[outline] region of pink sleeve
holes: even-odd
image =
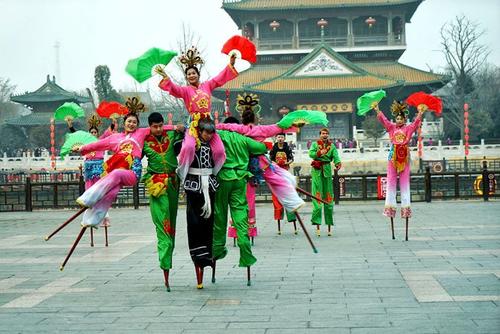
[[[283,132],[285,131],[275,124],[271,125],[261,125],[251,126],[239,124],[230,123],[228,124],[218,124],[217,127],[218,130],[226,130],[236,132],[240,134],[244,135],[258,141],[262,141],[269,137],[271,137]]]
[[[177,98],[181,98],[184,99],[187,95],[187,87],[181,86],[180,86],[175,83],[169,78],[164,78],[159,84],[159,88],[163,90],[168,92],[171,95]]]
[[[394,124],[388,120],[382,112],[378,112],[380,113],[377,113],[377,118],[387,131],[387,132],[391,132],[393,130]]]
[[[163,129],[167,131],[176,130],[176,126],[174,125],[165,125],[164,124]]]
[[[116,132],[113,131],[108,127],[105,131],[99,138],[99,139],[103,139],[107,137],[116,133]]]
[[[85,155],[91,152],[98,151],[113,150],[113,144],[112,142],[113,136],[108,136],[108,137],[101,139],[100,139],[96,142],[88,144],[82,146],[81,151],[80,150],[81,155]]]
[[[419,117],[417,116],[414,121],[410,124],[409,123],[407,132],[408,130],[407,136],[411,136],[418,128],[421,124],[422,122],[421,117]]]
[[[216,76],[209,80],[203,83],[208,87],[208,88],[211,93],[214,89],[215,89],[222,86],[228,82],[228,81],[232,80],[238,76],[238,73],[233,66],[229,65],[228,65]]]

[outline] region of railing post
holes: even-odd
[[[362,198],[363,200],[367,200],[367,184],[366,175],[363,175],[362,178],[361,182],[362,190]]]
[[[29,175],[27,178],[26,176],[25,191],[25,210],[29,212],[32,212],[32,191],[31,178]]]
[[[425,201],[429,203],[432,199],[431,179],[431,177],[430,168],[428,165],[425,170]]]
[[[133,199],[134,209],[136,209],[136,211],[139,207],[139,183],[137,182],[133,187]]]
[[[482,180],[482,181],[483,200],[488,202],[489,198],[489,182],[487,166],[487,161],[483,161]]]
[[[338,171],[337,169],[334,169],[333,185],[334,195],[335,204],[339,204],[340,192],[340,185]]]
[[[459,177],[459,173],[455,173],[454,176],[454,181],[455,197],[457,200],[460,196],[460,192]]]

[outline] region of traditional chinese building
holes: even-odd
[[[387,111],[392,99],[403,99],[413,92],[420,91],[431,92],[443,86],[445,80],[443,76],[421,70],[399,63],[399,59],[406,49],[406,27],[422,0],[223,0],[222,8],[227,12],[246,37],[253,41],[257,48],[258,61],[236,78],[214,93],[218,98],[225,98],[226,90],[230,91],[231,101],[235,101],[237,94],[244,92],[257,93],[261,99],[261,116],[265,123],[275,122],[288,110],[306,109],[324,111],[327,115],[334,138],[353,138],[353,126],[360,126],[362,118],[356,116],[356,99],[366,92],[379,89],[385,89],[388,96],[380,106]],[[301,141],[317,138],[317,128],[307,126],[301,133]]]
[[[49,75],[47,75],[47,80],[42,86],[33,92],[27,92],[23,94],[15,95],[11,96],[11,101],[19,103],[32,110],[32,113],[21,117],[11,119],[6,121],[6,124],[24,127],[43,125],[49,126],[50,120],[53,116],[56,109],[66,102],[74,102],[78,104],[87,103],[91,102],[91,97],[81,96],[73,92],[70,92],[57,85],[54,75],[51,80]]]

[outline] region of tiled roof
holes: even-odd
[[[430,82],[440,82],[446,80],[445,76],[420,70],[397,62],[379,62],[377,63],[357,63],[357,65],[363,68],[367,71],[383,77],[388,77],[397,80],[404,80],[406,85],[429,83]]]
[[[240,73],[238,77],[230,82],[223,87],[226,89],[238,89],[244,86],[251,85],[273,78],[278,76],[284,73],[291,65],[263,65],[261,66],[254,66],[247,70]]]
[[[55,78],[51,81],[49,76],[47,76],[47,82],[43,84],[40,88],[33,92],[27,92],[23,94],[11,96],[11,101],[26,104],[38,102],[57,102],[74,101],[78,103],[82,103],[91,102],[90,98],[85,96],[81,96],[73,92],[67,91],[55,83]]]
[[[350,91],[377,89],[394,86],[397,85],[395,81],[390,79],[383,79],[369,75],[355,75],[320,77],[307,77],[303,78],[293,77],[287,77],[279,78],[260,84],[253,85],[250,89],[257,91],[265,91],[277,93],[302,92],[308,92],[312,91],[319,92]]]
[[[419,3],[423,0],[243,0],[239,1],[233,0],[225,0],[222,7],[226,9],[251,10],[287,9],[310,8],[327,8],[350,7],[373,6],[396,5],[410,3]]]

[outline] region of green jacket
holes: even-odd
[[[223,130],[218,130],[217,132],[223,142],[226,154],[226,160],[221,170],[217,175],[220,180],[228,181],[233,180],[239,180],[246,177],[250,177],[253,175],[248,171],[249,157],[251,155],[258,155],[265,154],[267,150],[265,144],[256,141],[250,138],[234,132]]]
[[[156,137],[151,134],[146,137],[144,142],[143,153],[148,159],[147,172],[142,179],[144,179],[153,174],[174,174],[178,164],[176,155],[174,149],[174,145],[181,142],[183,138],[183,134],[173,131],[169,131],[163,130],[161,137]]]
[[[332,173],[331,162],[333,161],[336,166],[341,162],[337,150],[333,142],[330,143],[330,148],[326,154],[322,155],[319,153],[324,145],[320,145],[316,140],[311,146],[309,152],[309,157],[317,161],[324,162],[327,163],[323,164],[321,169],[317,169],[313,168],[311,170],[311,175],[321,175],[325,177],[331,177]]]

